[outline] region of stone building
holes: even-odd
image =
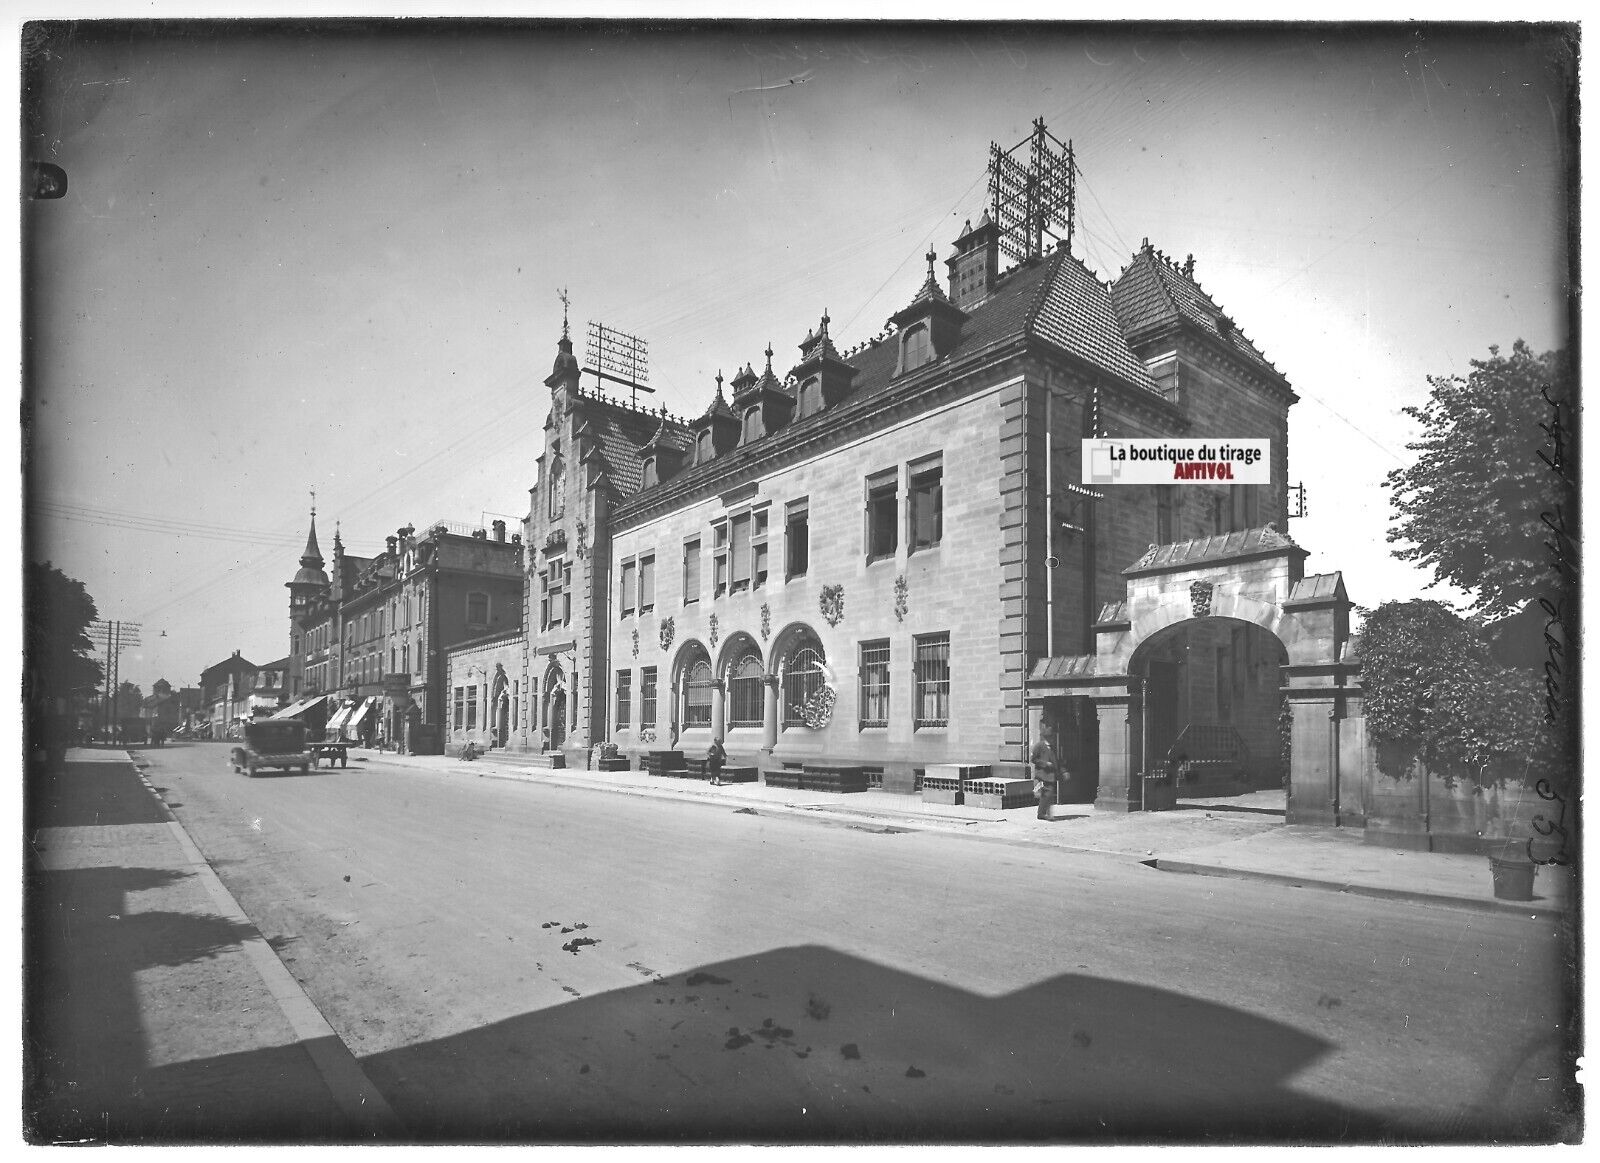
[[[519,633],[522,625],[522,548],[520,534],[507,540],[504,521],[493,522],[493,532],[437,521],[420,535],[407,524],[386,539],[384,551],[370,558],[349,554],[336,530],[330,573],[323,573],[313,517],[311,531],[299,574],[290,583],[291,674],[299,672],[301,700],[328,696],[326,730],[423,752],[439,750],[445,713],[444,654],[453,645],[489,634]]]

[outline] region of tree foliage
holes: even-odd
[[[25,637],[27,694],[36,700],[65,699],[92,691],[102,678],[102,667],[91,655],[93,648],[88,629],[98,616],[95,604],[82,583],[47,563],[28,562],[25,575],[27,615],[25,619]]]
[[[1553,526],[1564,521],[1572,538],[1576,538],[1572,480],[1577,462],[1569,409],[1572,397],[1571,364],[1564,350],[1537,355],[1520,339],[1507,357],[1491,346],[1489,360],[1473,360],[1470,375],[1428,377],[1432,392],[1426,404],[1402,410],[1422,425],[1421,439],[1407,446],[1416,456],[1413,463],[1386,476],[1396,522],[1387,535],[1397,557],[1429,566],[1437,581],[1447,581],[1474,595],[1477,611],[1490,618],[1510,614],[1566,585],[1552,573]]]
[[[1558,737],[1544,722],[1544,690],[1537,673],[1499,666],[1479,630],[1440,602],[1418,601],[1384,603],[1368,616],[1355,643],[1369,737],[1379,747],[1380,763],[1393,776],[1409,775],[1413,759],[1449,780],[1465,779],[1484,787],[1508,779],[1525,781],[1562,774]]]

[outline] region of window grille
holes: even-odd
[[[746,655],[731,670],[728,685],[729,717],[728,722],[729,727],[760,727],[763,723],[762,667],[758,658],[753,655]]]
[[[888,723],[890,687],[890,644],[886,639],[860,644],[860,727],[885,727]]]
[[[655,727],[657,719],[657,667],[641,668],[640,677],[640,722],[641,730],[647,730]]]
[[[808,643],[795,650],[784,665],[782,682],[783,704],[782,718],[784,727],[805,725],[804,709],[807,701],[824,685],[823,654],[816,645]]]
[[[948,633],[916,637],[915,675],[916,692],[915,725],[919,727],[946,726],[949,718],[949,692],[950,678]]]
[[[621,731],[629,729],[631,722],[631,670],[624,669],[616,672],[616,714],[615,729]]]
[[[685,727],[708,726],[712,724],[713,678],[709,662],[699,661],[690,668],[685,685],[685,695],[683,721]]]

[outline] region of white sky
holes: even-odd
[[[69,171],[67,198],[25,206],[36,459],[36,501],[51,506],[30,552],[84,581],[105,617],[142,621],[145,649],[123,656],[123,678],[184,684],[236,648],[259,663],[287,652],[285,581],[296,571],[313,486],[325,555],[337,520],[352,553],[373,554],[398,525],[522,515],[533,478],[565,285],[579,342],[590,318],[647,337],[657,398],[677,414],[701,412],[714,384],[773,343],[780,375],[826,307],[841,348],[874,333],[920,286],[929,242],[946,258],[962,221],[982,211],[988,143],[1020,141],[1035,115],[1075,144],[1081,168],[1079,256],[1109,279],[1146,236],[1172,256],[1195,255],[1198,279],[1301,393],[1290,419],[1290,477],[1309,488],[1311,516],[1290,523],[1314,570],[1339,569],[1361,605],[1421,594],[1428,578],[1388,556],[1385,472],[1401,463],[1411,431],[1399,410],[1426,397],[1426,375],[1454,372],[1521,337],[1540,350],[1564,343],[1568,142],[1546,49],[1511,29],[1189,31],[807,26],[673,30],[359,26],[287,36],[197,22],[171,38],[141,34],[56,40],[29,152]],[[807,72],[804,84],[743,93]]]

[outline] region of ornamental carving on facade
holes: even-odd
[[[587,553],[587,526],[585,522],[579,521],[576,526],[577,542],[575,553],[579,559],[585,558]]]
[[[771,631],[771,618],[770,605],[764,602],[760,608],[760,637],[764,642],[769,638]]]
[[[658,630],[658,636],[662,651],[669,651],[675,636],[675,621],[673,616],[668,616],[661,623]]]
[[[841,583],[822,587],[819,599],[820,612],[831,627],[837,626],[844,616],[844,589]]]
[[[638,629],[634,628],[632,632],[632,654],[635,659],[639,654],[639,643],[640,637]]]
[[[825,728],[830,723],[837,699],[837,693],[832,686],[822,686],[812,693],[801,705],[801,716],[807,727],[814,730]]]
[[[1211,615],[1214,587],[1212,583],[1205,581],[1195,581],[1190,587],[1191,608],[1194,617],[1199,618]]]
[[[557,527],[549,532],[544,542],[544,552],[548,555],[566,548],[567,542],[565,530]]]
[[[710,646],[714,648],[718,640],[718,616],[714,613],[710,615],[708,623],[709,631],[708,636]]]
[[[909,588],[906,576],[902,574],[896,577],[894,589],[895,593],[895,603],[894,610],[897,622],[902,622],[908,610],[908,592]]]

